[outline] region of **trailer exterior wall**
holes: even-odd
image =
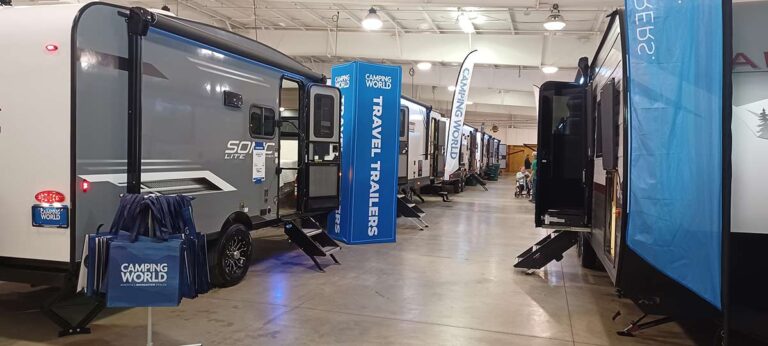
[[[36,193],[45,190],[54,190],[62,193],[67,197],[63,204],[71,207],[70,164],[70,32],[72,21],[80,6],[64,5],[35,8],[29,7],[0,7],[0,32],[5,33],[3,47],[0,57],[0,136],[0,158],[3,168],[0,183],[0,257],[6,257],[61,262],[70,262],[70,228],[47,228],[31,227],[31,206],[36,203],[34,197]],[[45,50],[50,43],[58,48],[54,51]],[[33,21],[25,14],[35,12]]]
[[[734,4],[733,13],[734,19],[733,46],[734,52],[733,91],[733,165],[731,222],[732,232],[741,233],[768,234],[768,213],[764,212],[766,196],[768,196],[768,186],[765,182],[765,172],[768,172],[768,92],[765,87],[768,83],[768,64],[766,60],[768,48],[768,35],[758,34],[765,30],[765,18],[768,14],[768,7],[762,2]]]
[[[426,124],[428,113],[428,109],[423,106],[410,101],[406,99],[401,99],[401,104],[409,109],[409,114],[408,123],[406,128],[408,132],[408,152],[407,171],[409,184],[417,186],[428,182],[430,174],[429,164],[427,152],[427,131]]]
[[[591,142],[590,153],[594,158],[594,173],[592,191],[592,231],[590,235],[590,241],[599,259],[614,282],[616,282],[620,259],[623,214],[615,212],[623,210],[625,204],[624,195],[624,131],[618,131],[618,163],[616,172],[607,172],[603,169],[602,154],[595,155],[595,150],[599,150],[596,141],[596,126],[592,127],[589,140]],[[620,94],[624,94],[624,75],[622,35],[619,15],[614,15],[610,22],[602,45],[595,56],[591,67],[592,83],[591,87],[595,105],[599,102],[600,90],[608,81],[613,80],[616,87]],[[620,129],[624,129],[625,115],[624,97],[620,97],[618,124]],[[593,123],[600,121],[599,115]]]
[[[281,73],[248,60],[164,31],[152,28],[144,41],[142,160],[142,192],[179,193],[195,195],[195,217],[198,229],[206,233],[219,232],[231,213],[241,212],[253,219],[268,221],[277,219],[278,176],[276,172],[277,136],[252,136],[249,132],[249,113],[254,106],[277,115]],[[126,25],[113,6],[96,4],[83,10],[76,28],[78,59],[75,64],[76,96],[76,150],[78,183],[83,179],[90,180],[92,187],[89,192],[77,191],[77,254],[81,253],[82,238],[95,230],[98,225],[110,223],[119,194],[125,191],[127,73],[120,68],[119,60],[127,54]],[[265,144],[265,176],[262,182],[253,182],[254,142]],[[244,103],[240,108],[224,106],[224,91],[241,93]]]

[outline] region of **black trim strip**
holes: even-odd
[[[88,55],[95,58],[95,64],[104,67],[129,72],[129,59],[127,58],[93,50],[83,49],[78,49],[77,54],[77,61],[79,62],[83,55]],[[169,79],[155,66],[148,62],[143,62],[143,75],[164,79]]]
[[[130,9],[127,19],[128,56],[127,61],[128,81],[127,94],[127,180],[126,193],[133,194],[141,194],[141,166],[142,144],[142,125],[143,109],[142,105],[143,57],[143,39],[156,18],[154,14],[142,8],[136,7]]]
[[[598,56],[603,49],[611,28],[617,18],[619,18],[620,23],[620,31],[619,36],[622,37],[624,36],[624,31],[623,31],[625,27],[623,19],[623,15],[624,11],[621,9],[616,9],[608,15],[609,21],[606,27],[606,31],[604,32],[600,42],[590,63],[590,70],[594,69],[594,65],[596,61]],[[624,41],[622,38],[622,48],[624,48]],[[590,80],[587,82],[591,82],[591,78],[595,76],[590,76]]]
[[[731,261],[730,255],[731,239],[731,194],[732,172],[732,99],[733,89],[732,80],[733,28],[732,0],[722,0],[723,50],[723,81],[722,110],[722,154],[721,158],[722,164],[722,195],[721,199],[722,209],[721,271],[721,302],[723,337],[723,345],[728,345],[731,315],[731,306],[730,288],[731,282],[729,269]]]

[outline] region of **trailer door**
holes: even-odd
[[[588,227],[588,185],[586,114],[586,87],[577,83],[557,82],[548,82],[541,86],[539,101],[538,146],[535,198],[536,202],[535,223],[537,227]]]
[[[433,125],[435,125],[433,130],[436,140],[434,143],[434,178],[443,178],[445,171],[445,157],[446,151],[445,147],[447,130],[447,121],[440,119],[433,119],[434,121]]]
[[[408,178],[408,158],[409,136],[409,108],[406,106],[401,106],[399,115],[400,117],[399,140],[399,149],[398,172],[398,184],[401,185],[407,184]]]
[[[332,211],[337,208],[339,203],[340,147],[340,122],[341,96],[337,88],[319,84],[310,84],[306,93],[308,99],[305,103],[308,107],[308,116],[303,130],[304,134],[303,139],[306,150],[301,174],[303,179],[299,183],[301,212],[308,213]]]

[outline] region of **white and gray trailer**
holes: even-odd
[[[405,190],[410,194],[414,189],[418,190],[421,186],[429,185],[431,173],[430,175],[428,132],[428,122],[432,108],[431,106],[405,96],[401,96],[401,126],[400,130],[401,142],[407,141],[405,149],[405,154],[401,149],[401,158],[399,164],[399,186],[400,190]]]
[[[434,186],[442,185],[444,180],[444,176],[446,160],[446,141],[448,134],[448,123],[449,119],[442,116],[442,114],[434,110],[429,113],[428,140],[428,151],[430,170],[430,183]]]
[[[196,228],[214,240],[211,272],[219,285],[233,285],[242,279],[250,262],[252,229],[280,223],[287,216],[330,211],[338,206],[340,97],[338,89],[323,85],[325,78],[279,52],[251,39],[212,26],[134,8],[96,2],[86,4],[24,7],[0,7],[0,32],[16,34],[0,36],[0,138],[0,159],[5,163],[0,186],[0,280],[71,288],[76,278],[85,235],[96,231],[100,224],[110,224],[121,193],[185,194],[194,196]]]
[[[448,119],[442,117],[440,113],[433,110],[432,106],[402,95],[401,100],[400,156],[398,172],[398,183],[400,191],[411,197],[412,193],[418,194],[424,188],[441,185],[445,168],[445,141],[448,129],[447,125]]]

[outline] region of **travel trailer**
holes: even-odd
[[[441,186],[443,181],[443,173],[445,169],[445,146],[448,128],[447,126],[448,120],[430,106],[414,99],[402,95],[401,102],[400,153],[398,173],[399,189],[411,199],[413,194],[419,194],[424,188],[434,192],[435,187]]]
[[[428,146],[429,154],[430,176],[430,183],[433,185],[442,185],[445,170],[446,156],[446,141],[448,133],[448,123],[449,119],[442,116],[442,114],[432,109],[429,115],[429,142]]]
[[[410,196],[414,191],[418,192],[422,186],[430,185],[431,167],[429,159],[430,147],[429,137],[430,137],[429,129],[432,108],[431,106],[405,96],[401,96],[401,126],[400,124],[401,146],[407,139],[405,154],[402,149],[399,170],[400,190],[405,192]]]
[[[0,55],[0,109],[0,157],[6,164],[0,186],[0,280],[70,288],[77,275],[85,235],[112,221],[121,193],[182,194],[194,196],[196,228],[211,239],[211,274],[220,287],[239,283],[247,273],[252,251],[250,230],[279,223],[290,217],[331,211],[338,206],[340,99],[338,89],[324,85],[326,78],[262,43],[215,27],[138,8],[130,8],[95,1],[88,4],[1,8],[0,31],[18,33],[0,38],[0,46],[14,46]],[[46,100],[30,100],[43,87]]]
[[[692,38],[686,47],[656,47],[698,56],[696,61],[680,71],[664,71],[670,83],[683,83],[697,92],[680,91],[664,97],[653,89],[657,71],[639,63],[631,81],[627,78],[635,53],[626,60],[629,41],[637,39],[628,30],[623,9],[615,11],[593,59],[581,58],[575,82],[549,82],[542,84],[539,103],[538,173],[535,225],[557,230],[518,257],[516,267],[530,269],[560,257],[568,247],[579,245],[583,267],[604,268],[622,295],[634,301],[644,313],[666,316],[650,322],[634,322],[619,334],[626,335],[676,319],[711,317],[723,323],[723,333],[749,339],[734,344],[750,344],[768,339],[763,327],[768,319],[768,305],[763,297],[767,280],[753,275],[768,270],[760,255],[768,244],[766,213],[760,209],[768,188],[762,177],[768,165],[766,126],[768,122],[765,67],[749,56],[761,56],[768,41],[760,34],[760,19],[768,15],[768,6],[763,2],[733,4],[732,18],[729,5],[724,7],[725,26],[733,22],[733,36],[727,26],[723,31],[723,47],[718,46],[719,16],[714,18],[706,38]],[[651,107],[641,102],[652,99],[664,104]],[[650,108],[670,112],[660,119]],[[685,73],[696,73],[699,79],[691,79]],[[676,122],[663,122],[672,114]]]

